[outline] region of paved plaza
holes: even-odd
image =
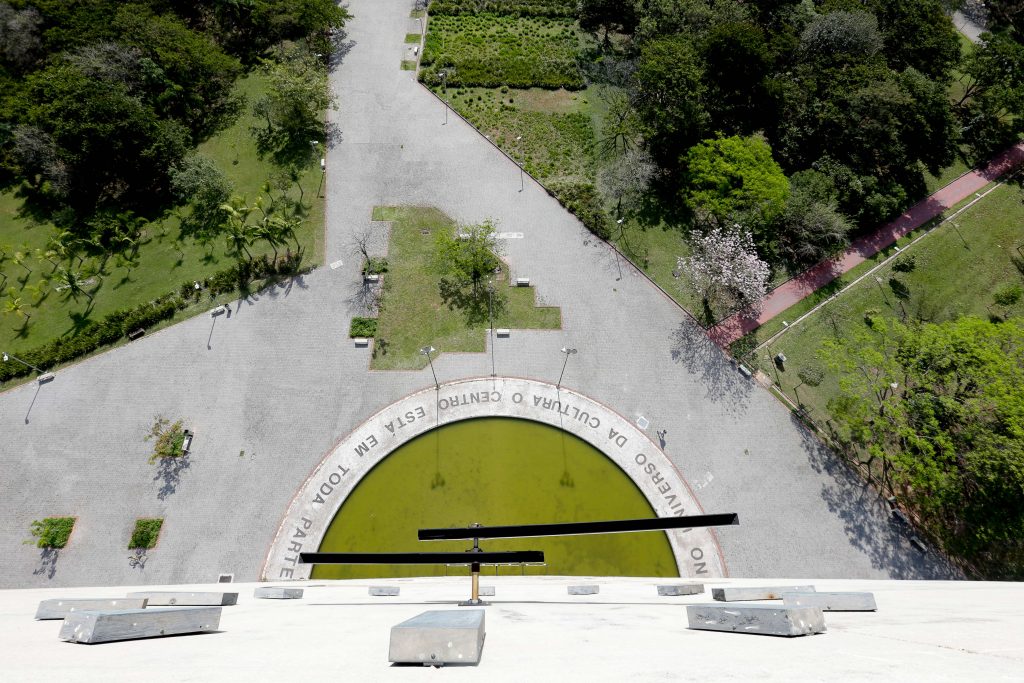
[[[574,347],[562,384],[634,421],[642,415],[649,435],[666,430],[663,449],[707,512],[739,512],[741,524],[717,533],[731,577],[953,578],[958,575],[933,552],[923,554],[910,545],[906,531],[894,526],[884,505],[766,391],[745,379],[670,299],[624,262],[620,279],[614,255],[530,179],[521,193],[519,169],[459,117],[445,114],[442,104],[399,67],[405,33],[418,31],[409,0],[351,0],[347,51],[331,77],[341,105],[330,117],[338,136],[327,157],[327,263],[342,261],[231,305],[231,317],[202,315],[58,372],[55,381],[41,386],[30,383],[0,394],[0,587],[210,582],[223,572],[245,581],[255,581],[278,527],[298,489],[333,446],[372,415],[404,397],[434,385],[430,372],[370,372],[370,350],[355,348],[347,336],[351,315],[359,312],[360,262],[352,237],[368,224],[374,205],[433,205],[462,222],[494,219],[500,231],[524,233],[504,246],[513,277],[530,277],[542,304],[562,307],[563,330],[514,332],[493,348],[498,375],[555,383],[562,365],[561,345]],[[157,414],[186,420],[195,433],[192,454],[173,469],[148,464],[145,436]],[[70,545],[53,556],[25,543],[31,520],[57,515],[78,517]],[[137,517],[165,517],[163,531],[144,568],[129,566],[125,545]],[[441,354],[434,363],[440,382],[491,375],[489,354]]]

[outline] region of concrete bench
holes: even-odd
[[[526,287],[530,286],[530,278],[526,277],[520,277],[516,279],[515,283],[517,287]]]
[[[400,588],[396,586],[370,586],[368,592],[370,596],[382,597],[387,596],[398,596],[400,593]]]
[[[368,347],[369,343],[369,339],[362,337],[354,337],[354,343],[355,347],[359,348]]]
[[[227,309],[222,305],[212,309],[210,313],[211,317],[215,317],[226,313]]]
[[[569,595],[593,595],[599,593],[599,585],[570,585],[567,589]]]
[[[765,600],[782,600],[782,593],[797,592],[815,592],[814,586],[776,586],[754,587],[734,587],[712,588],[712,596],[714,600],[727,602],[738,601]]]
[[[506,328],[500,328],[496,330],[497,337],[510,337],[511,330]]]
[[[144,591],[128,593],[128,598],[147,598],[149,607],[160,606],[228,606],[237,604],[238,592],[186,592],[164,591]]]
[[[135,609],[104,611],[80,611],[69,614],[64,620],[59,636],[61,641],[90,644],[214,631],[218,629],[222,611],[222,607],[185,607],[179,608],[154,610],[148,609]]]
[[[380,280],[380,275],[376,273],[369,273],[364,275],[364,282],[369,283],[378,283]]]
[[[680,596],[702,594],[704,593],[704,584],[673,584],[669,585],[659,585],[656,587],[658,596]]]
[[[35,616],[36,620],[64,619],[70,613],[80,611],[143,609],[147,606],[147,599],[125,598],[103,599],[49,599],[40,601]]]
[[[702,604],[686,606],[689,629],[718,631],[790,637],[821,633],[826,631],[822,609],[814,607],[792,607],[768,605],[731,605]]]
[[[185,430],[184,434],[184,438],[182,444],[182,450],[181,448],[183,454],[188,454],[190,451],[194,436],[194,433],[190,432],[189,430]]]
[[[447,664],[479,664],[485,636],[485,624],[484,609],[453,611],[428,611],[392,627],[389,648],[389,661],[394,663],[417,664],[440,666]]]
[[[145,335],[145,329],[140,328],[128,333],[127,337],[131,342]]]
[[[303,589],[299,588],[277,587],[270,586],[266,587],[257,587],[254,591],[254,597],[261,599],[299,599],[303,597]]]
[[[794,607],[817,607],[826,612],[835,611],[874,611],[878,609],[872,592],[788,592],[783,594],[783,602],[785,606]]]

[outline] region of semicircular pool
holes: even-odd
[[[323,552],[400,552],[466,550],[469,541],[418,542],[417,530],[422,527],[465,526],[476,521],[485,525],[542,523],[654,517],[655,513],[636,485],[611,459],[578,437],[542,423],[508,418],[481,418],[445,425],[409,441],[387,456],[363,479],[342,506],[329,527],[319,550]],[[665,532],[571,537],[482,541],[484,550],[544,550],[548,567],[503,567],[498,572],[559,575],[678,576],[678,570]],[[445,575],[444,566],[348,566],[316,565],[312,578],[358,578]],[[466,574],[465,567],[451,567],[447,574]]]

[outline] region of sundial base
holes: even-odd
[[[479,599],[470,599],[468,600],[459,602],[457,606],[469,606],[473,607],[478,606],[488,606],[491,604]]]

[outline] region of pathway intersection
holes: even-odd
[[[230,320],[200,316],[60,371],[54,383],[24,386],[0,394],[0,550],[0,587],[198,582],[229,572],[238,580],[255,580],[292,498],[327,453],[366,419],[404,397],[434,385],[430,372],[370,372],[368,349],[355,348],[346,336],[361,282],[353,236],[369,224],[374,205],[429,204],[466,223],[493,218],[502,232],[522,233],[522,238],[503,241],[513,277],[529,277],[542,303],[562,307],[562,331],[520,331],[494,342],[497,374],[554,383],[562,367],[561,345],[576,347],[561,384],[636,423],[643,417],[648,435],[663,434],[664,452],[706,510],[738,512],[742,524],[716,533],[731,576],[783,577],[932,578],[957,576],[937,555],[917,552],[877,498],[763,389],[743,378],[705,334],[647,279],[624,267],[619,281],[613,254],[533,182],[520,192],[519,169],[467,124],[444,109],[400,64],[406,33],[417,31],[409,0],[352,0],[347,53],[331,77],[341,104],[331,117],[339,136],[328,153],[326,263],[334,264],[233,305]],[[181,470],[160,472],[147,462],[144,437],[156,414],[186,418],[195,433],[192,454]],[[78,517],[71,542],[52,565],[43,565],[38,549],[23,544],[31,520],[56,514]],[[137,517],[165,517],[161,538],[143,569],[129,566],[124,544]],[[489,353],[442,354],[433,363],[441,383],[491,375]]]

